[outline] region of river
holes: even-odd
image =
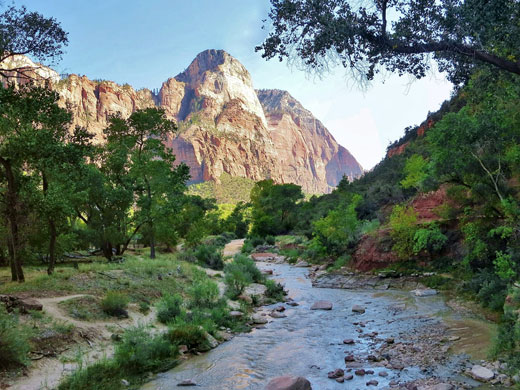
[[[366,382],[373,378],[379,382],[375,388],[387,387],[391,380],[403,383],[422,378],[433,377],[464,380],[474,387],[477,383],[458,374],[467,360],[459,354],[445,353],[446,359],[441,365],[436,362],[433,351],[431,366],[427,369],[412,365],[401,368],[383,367],[378,363],[366,361],[366,357],[380,347],[386,338],[394,338],[396,346],[414,335],[418,335],[417,348],[429,348],[427,343],[422,345],[421,332],[425,329],[445,328],[449,323],[448,334],[462,337],[452,349],[483,352],[488,346],[490,328],[484,322],[455,313],[444,302],[441,296],[417,297],[406,291],[360,291],[320,288],[313,288],[307,276],[308,270],[287,265],[258,263],[259,267],[273,269],[275,279],[285,285],[290,297],[300,305],[295,307],[286,306],[286,318],[274,319],[263,328],[254,330],[250,333],[237,335],[210,352],[188,359],[172,370],[158,375],[142,388],[146,390],[174,390],[182,380],[191,380],[197,384],[197,389],[214,390],[263,389],[271,378],[288,374],[306,377],[312,384],[314,390],[327,390],[351,388],[366,388]],[[347,385],[327,378],[327,373],[337,368],[345,368],[344,357],[352,353],[360,362],[356,368],[373,369],[374,375],[355,376]],[[310,310],[310,306],[320,299],[334,303],[331,311]],[[352,313],[352,306],[357,304],[367,309],[364,314]],[[343,340],[350,338],[356,340],[354,345],[343,345]],[[428,360],[428,351],[417,351],[417,355],[422,354]],[[377,332],[377,337],[366,337],[372,332]],[[378,376],[379,372],[387,372],[387,377]]]

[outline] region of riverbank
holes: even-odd
[[[280,256],[264,254],[254,256],[261,270],[273,270],[273,278],[285,285],[292,303],[268,307],[263,310],[265,322],[249,334],[237,335],[234,339],[203,355],[197,356],[162,374],[144,386],[145,390],[171,390],[184,381],[196,383],[198,389],[263,389],[270,379],[284,375],[303,376],[310,381],[314,389],[342,389],[348,381],[348,387],[446,389],[482,387],[505,388],[512,384],[510,378],[503,375],[504,364],[484,362],[466,352],[481,351],[489,346],[490,336],[488,326],[470,325],[476,319],[467,312],[454,310],[448,306],[441,295],[419,296],[406,290],[387,289],[383,291],[370,288],[350,290],[312,287],[309,269],[287,265]],[[481,365],[493,373],[492,382],[485,383],[472,378],[471,370],[478,372]],[[310,310],[317,301],[328,301],[332,310]],[[284,313],[280,318],[270,317],[269,313],[277,309]],[[465,344],[466,351],[460,349]]]
[[[4,370],[0,373],[0,389],[27,390],[57,387],[61,380],[79,369],[108,362],[128,340],[128,332],[137,329],[143,330],[139,336],[143,343],[160,339],[155,335],[166,335],[177,338],[170,341],[172,354],[164,356],[166,361],[128,378],[123,377],[107,385],[111,388],[128,388],[143,382],[152,370],[168,368],[194,355],[215,347],[222,342],[233,337],[234,333],[247,330],[248,313],[254,305],[262,302],[262,294],[266,292],[266,287],[257,283],[247,286],[238,300],[231,300],[224,296],[226,290],[224,272],[200,267],[192,263],[181,260],[183,256],[167,254],[160,255],[154,260],[147,259],[139,253],[129,253],[121,263],[107,263],[102,260],[70,267],[59,267],[54,275],[48,276],[43,268],[27,268],[27,280],[25,284],[10,283],[1,274],[0,295],[9,302],[13,324],[20,335],[27,333],[28,355],[30,362],[25,369],[22,365]],[[164,301],[173,296],[179,296],[181,305],[174,326],[161,323],[160,311]],[[117,316],[110,316],[102,310],[102,302],[114,291],[128,301]],[[229,257],[239,252],[242,240],[235,240],[222,249]],[[193,338],[189,338],[187,331],[195,331]],[[199,322],[194,316],[207,319]],[[177,309],[170,305],[169,310]]]

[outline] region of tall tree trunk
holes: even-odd
[[[56,253],[55,248],[56,244],[57,236],[56,228],[54,220],[50,217],[48,221],[49,225],[50,238],[49,245],[49,262],[47,271],[48,275],[52,275],[54,271],[55,264],[56,260]]]
[[[4,168],[8,186],[7,191],[7,218],[9,225],[9,232],[12,245],[12,264],[11,269],[13,281],[17,281],[21,283],[25,281],[21,261],[21,253],[18,220],[18,197],[15,178],[10,161],[1,157],[0,158],[0,162]]]
[[[155,249],[155,239],[154,228],[152,223],[150,223],[150,257],[151,259],[155,259],[156,258]]]
[[[52,275],[55,267],[56,257],[55,249],[56,245],[57,236],[56,225],[54,220],[51,215],[48,217],[49,235],[50,235],[49,240],[49,262],[47,271],[48,275]],[[42,177],[43,191],[45,197],[47,196],[48,188],[48,182],[47,177],[43,169],[41,173]]]
[[[113,253],[112,252],[112,246],[110,242],[107,241],[103,243],[102,247],[102,251],[105,258],[109,261],[111,261]]]
[[[10,235],[7,239],[8,252],[9,256],[9,264],[11,269],[12,281],[17,281],[17,276],[15,264],[14,251],[12,241]]]

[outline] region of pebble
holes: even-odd
[[[339,378],[344,376],[344,370],[337,368],[339,369],[335,369],[335,370],[328,373],[328,378],[333,379]]]
[[[347,357],[346,355],[344,359],[345,361],[346,362],[351,362],[355,361],[355,359],[354,355],[347,355]]]
[[[349,375],[345,375],[344,378],[346,380],[351,380],[355,377],[351,374],[347,374]]]
[[[356,375],[360,376],[364,376],[365,374],[365,370],[363,369],[358,369],[360,370],[356,370],[355,373]]]
[[[367,384],[365,385],[370,386],[378,386],[379,382],[376,380],[371,380],[365,383]]]
[[[388,375],[389,374],[385,371],[382,371],[377,374],[381,377],[387,377]]]
[[[356,342],[352,339],[345,339],[344,341],[343,339],[343,344],[347,344],[348,345],[353,344]]]

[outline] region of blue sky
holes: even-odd
[[[224,49],[244,64],[251,74],[256,88],[275,88],[287,90],[327,126],[338,142],[349,149],[366,170],[381,160],[389,143],[402,135],[405,127],[423,122],[428,112],[438,109],[441,103],[450,96],[451,84],[438,74],[419,81],[392,76],[376,81],[364,92],[350,82],[344,68],[335,68],[331,73],[319,78],[275,60],[266,61],[253,49],[267,34],[261,27],[269,9],[269,0],[78,0],[15,0],[14,3],[56,18],[69,33],[69,45],[63,58],[54,68],[61,73],[76,73],[94,79],[107,79],[122,83],[128,83],[136,88],[159,88],[162,82],[184,70],[198,53],[206,49]]]

